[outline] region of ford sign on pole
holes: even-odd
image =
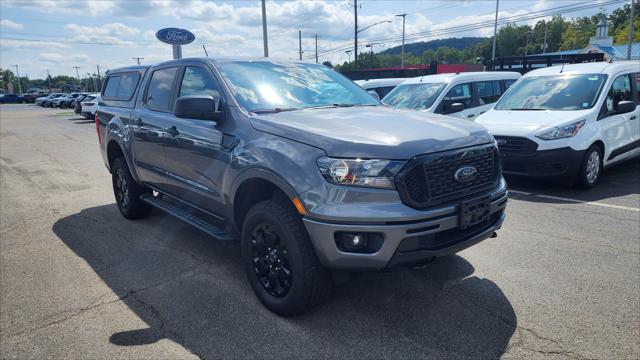
[[[190,43],[195,40],[195,35],[189,31],[184,29],[176,28],[165,28],[157,31],[156,36],[157,39],[165,43],[173,45],[173,59],[180,59],[182,56],[181,45],[185,45]]]

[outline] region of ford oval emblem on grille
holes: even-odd
[[[477,169],[475,167],[471,166],[464,166],[460,168],[455,172],[454,177],[458,182],[463,183],[468,182],[474,179],[477,173]]]
[[[504,139],[497,139],[497,141],[496,141],[498,145],[503,145],[507,144],[507,141]]]

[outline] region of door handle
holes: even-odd
[[[179,134],[179,132],[175,125],[165,129],[165,132],[173,137],[178,136]]]
[[[635,120],[636,118],[636,116],[634,115],[630,117],[630,120]]]
[[[467,115],[467,118],[471,118],[475,116],[475,114],[471,114]]]

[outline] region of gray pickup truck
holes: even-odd
[[[453,254],[494,235],[503,223],[507,196],[495,140],[482,126],[437,115],[388,108],[344,76],[323,65],[263,59],[226,59],[197,58],[168,61],[151,67],[141,66],[116,69],[108,72],[95,120],[102,157],[111,174],[118,210],[128,219],[144,218],[156,206],[220,240],[239,240],[248,279],[259,300],[270,310],[286,317],[304,312],[328,296],[335,280],[350,272],[419,265],[437,257]]]

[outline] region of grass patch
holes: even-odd
[[[71,111],[67,112],[65,112],[55,113],[54,116],[71,116],[75,115],[75,112]]]

